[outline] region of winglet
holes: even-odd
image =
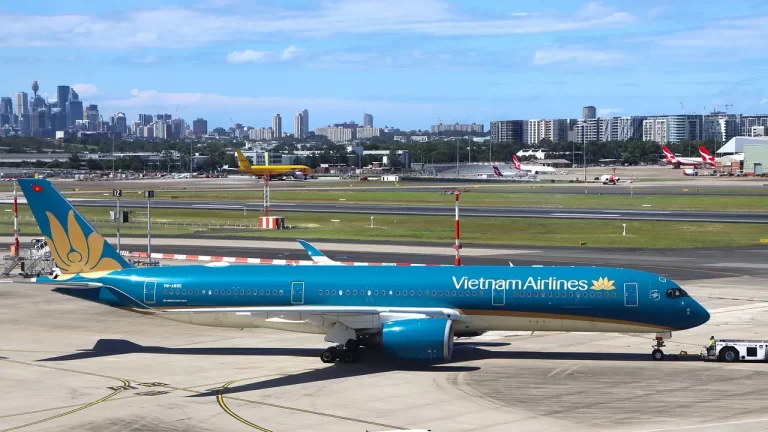
[[[315,247],[308,242],[300,239],[297,240],[307,252],[310,256],[314,262],[326,264],[338,264],[338,262],[332,260],[325,255]]]

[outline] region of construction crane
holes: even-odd
[[[725,104],[726,113],[728,112],[728,108],[734,106],[731,104]]]

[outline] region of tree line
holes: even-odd
[[[206,155],[210,158],[196,169],[200,171],[214,171],[224,166],[237,167],[237,162],[232,149],[244,147],[242,141],[203,141],[199,142],[163,140],[153,141],[132,141],[91,136],[62,141],[27,137],[0,137],[0,151],[7,153],[31,153],[29,162],[22,165],[38,168],[58,168],[100,170],[112,170],[113,162],[88,159],[84,152],[112,154],[112,149],[119,153],[142,152],[155,152],[161,155],[159,162],[147,166],[146,162],[138,157],[115,159],[114,170],[188,172],[192,153]],[[509,163],[513,154],[517,154],[520,150],[533,148],[546,150],[547,158],[563,159],[578,165],[598,163],[601,159],[609,159],[624,164],[656,163],[664,158],[660,146],[657,142],[639,140],[579,143],[567,142],[554,142],[544,138],[536,147],[519,142],[477,142],[461,138],[452,140],[439,140],[424,142],[406,143],[377,139],[360,144],[365,150],[387,150],[393,167],[398,168],[400,163],[395,156],[396,150],[409,150],[412,163],[501,162]],[[298,143],[289,139],[282,139],[271,151],[286,154],[292,154],[299,150],[317,151],[316,155],[296,158],[294,163],[306,165],[314,169],[323,164],[364,167],[381,160],[381,156],[366,155],[360,160],[356,154],[347,151],[347,145],[334,143],[321,136],[310,142]],[[713,140],[703,141],[686,141],[668,145],[670,150],[685,157],[699,157],[698,146],[704,146],[713,154],[722,144]],[[72,153],[70,160],[47,163],[34,159],[34,153],[48,153],[53,151]],[[177,161],[170,156],[174,150],[181,156]]]

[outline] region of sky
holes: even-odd
[[[352,119],[362,124],[363,113],[372,113],[375,125],[424,130],[436,123],[489,123],[494,120],[580,117],[583,105],[594,105],[602,116],[702,113],[717,109],[746,114],[768,112],[767,74],[768,2],[763,0],[710,0],[608,0],[597,2],[574,0],[529,1],[509,0],[135,0],[128,2],[37,0],[34,2],[0,2],[0,96],[11,96],[18,91],[30,92],[33,79],[39,81],[41,95],[55,99],[57,85],[73,85],[85,103],[96,103],[104,117],[124,111],[132,122],[141,113],[168,113],[191,121],[199,116],[207,119],[210,128],[238,123],[257,127],[270,126],[273,114],[281,113],[284,130],[291,131],[295,113],[309,109],[311,129]]]

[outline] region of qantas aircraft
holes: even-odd
[[[662,146],[662,149],[667,165],[673,165],[674,169],[678,169],[682,166],[702,166],[703,164],[702,159],[690,158],[678,157],[670,150],[666,146]]]
[[[711,167],[715,167],[715,157],[711,155],[708,151],[704,146],[700,146],[699,149],[700,154],[704,163],[705,164]]]
[[[512,155],[513,162],[515,169],[522,171],[530,172],[532,174],[552,173],[556,173],[556,169],[551,167],[539,165],[522,165],[517,158],[516,155]]]

